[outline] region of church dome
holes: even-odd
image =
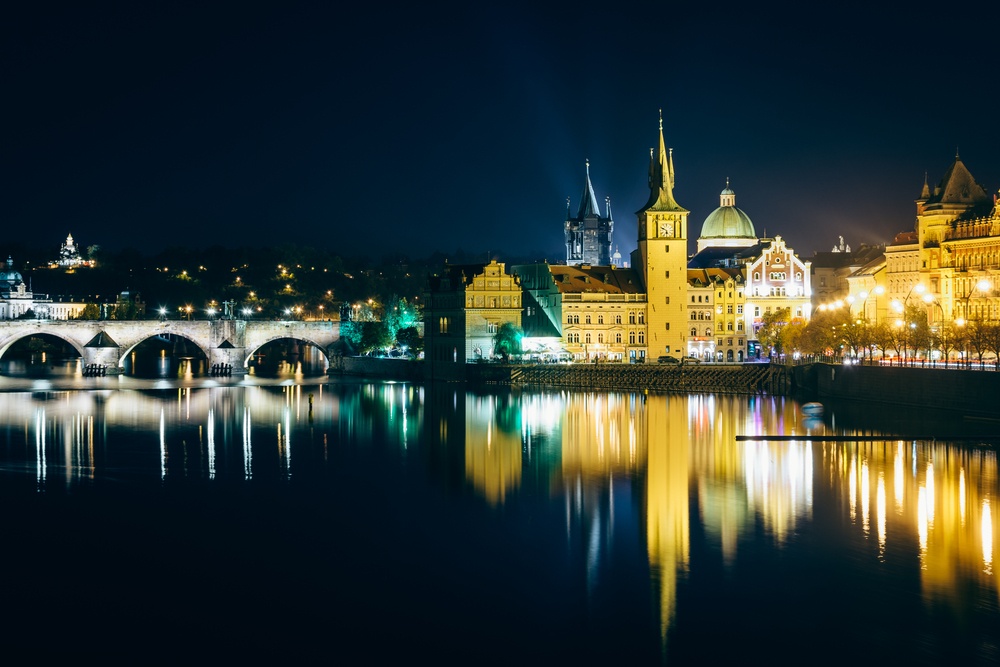
[[[749,239],[756,240],[756,233],[752,222],[747,214],[735,206],[735,192],[727,185],[720,195],[720,206],[707,217],[702,228],[701,239]]]
[[[13,260],[9,257],[5,268],[0,270],[0,283],[6,283],[13,286],[23,283],[23,278],[20,273],[13,269]]]

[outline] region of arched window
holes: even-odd
[[[695,336],[697,335],[697,331],[696,328],[692,327],[690,331],[690,335],[694,337]]]
[[[592,333],[588,332],[585,335],[585,342],[586,344],[590,344],[592,342],[591,338],[591,334]]]
[[[638,323],[641,324],[645,324],[644,317],[644,312],[640,312],[638,315]]]
[[[621,344],[622,342],[622,335],[620,332],[616,332],[615,337],[615,343],[617,344]]]
[[[591,316],[592,315],[589,314],[585,315],[585,324],[591,324]]]

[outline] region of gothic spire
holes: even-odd
[[[597,203],[596,197],[589,174],[589,159],[585,161],[586,169],[586,178],[584,190],[577,218],[581,220],[586,217],[600,217],[600,210]]]
[[[650,174],[649,178],[650,196],[642,211],[650,210],[667,211],[686,211],[675,200],[672,191],[675,183],[672,150],[667,151],[663,134],[662,110],[660,110],[658,145],[654,156],[651,150]]]

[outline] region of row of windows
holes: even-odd
[[[788,275],[784,272],[770,272],[770,280],[774,281],[779,280],[786,280]],[[795,272],[795,282],[802,282],[802,272]],[[754,272],[753,279],[756,283],[760,281],[760,272]]]
[[[636,324],[638,319],[638,324],[645,324],[644,317],[644,312],[635,313],[635,312],[628,313],[629,324]],[[566,324],[580,324],[580,315],[576,314],[569,314],[566,318]],[[592,318],[591,314],[584,314],[584,324],[592,324]],[[615,314],[613,324],[622,324],[622,316],[619,314]],[[596,316],[597,324],[605,324],[603,313]]]
[[[706,295],[697,295],[697,302],[696,299],[696,295],[691,295],[691,303],[711,303],[710,296]],[[723,292],[719,291],[717,296],[718,300],[723,298]],[[727,296],[728,300],[733,298],[733,292],[729,291]],[[743,294],[741,290],[738,294],[738,298],[742,298]]]
[[[716,329],[721,332],[722,330],[732,331],[734,330],[734,326],[732,322],[726,323],[725,330],[722,322],[719,322]],[[744,325],[743,321],[739,321],[736,325],[735,330],[740,332],[744,332]],[[712,334],[712,330],[711,327],[705,327],[705,336],[709,338]],[[693,326],[690,330],[690,336],[697,336],[697,329]]]
[[[636,345],[637,339],[639,345],[645,345],[645,339],[644,332],[636,332],[632,331],[628,333],[629,345]],[[571,344],[581,344],[581,334],[577,333],[567,333],[567,342]],[[582,337],[583,344],[591,344],[594,338],[590,332],[586,332]],[[614,335],[614,344],[622,345],[623,340],[622,333],[616,332]],[[596,340],[598,344],[602,344],[606,341],[603,333],[596,333]]]
[[[712,320],[712,311],[708,310],[703,310],[701,311],[691,311],[691,320]],[[743,304],[738,304],[735,308],[735,313],[742,315],[743,313]],[[734,306],[730,303],[727,307],[727,314],[731,315],[734,314]]]

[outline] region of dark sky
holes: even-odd
[[[347,255],[430,254],[433,250],[561,258],[566,196],[579,206],[587,158],[599,202],[611,197],[616,243],[624,256],[636,246],[636,210],[646,202],[646,170],[661,107],[667,144],[674,148],[677,201],[691,211],[691,248],[727,179],[760,235],[782,235],[801,257],[830,248],[842,234],[850,245],[885,242],[913,226],[914,204],[926,172],[934,185],[958,152],[971,172],[990,194],[1000,187],[995,18],[967,6],[946,16],[829,3],[771,13],[752,3],[684,8],[671,3],[575,3],[543,9],[515,3],[472,3],[445,11],[433,3],[237,3],[133,2],[30,5],[0,18],[3,134],[0,215],[6,241],[57,248],[68,232],[81,244],[154,251],[171,246],[265,246],[286,242],[328,247]]]

